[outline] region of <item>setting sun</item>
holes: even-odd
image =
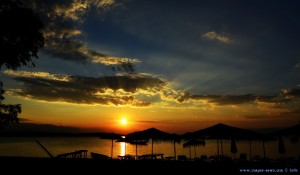
[[[120,119],[122,120],[120,121],[122,125],[126,125],[127,123],[127,119],[123,118],[124,119]]]

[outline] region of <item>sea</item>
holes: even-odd
[[[207,156],[207,157],[220,154],[226,155],[236,159],[242,154],[246,154],[248,161],[252,157],[257,156],[263,159],[264,153],[264,146],[265,148],[265,156],[270,159],[290,158],[299,159],[300,157],[300,141],[295,143],[291,142],[290,138],[284,138],[285,153],[281,155],[278,151],[278,141],[271,141],[265,142],[263,148],[263,142],[259,141],[251,141],[251,147],[248,141],[236,141],[237,153],[231,153],[231,140],[222,140],[222,150],[220,147],[221,143],[218,144],[217,140],[205,140],[205,146],[199,146],[183,147],[184,141],[177,143],[161,141],[160,142],[154,141],[153,144],[151,138],[147,145],[134,145],[127,143],[109,139],[104,139],[97,137],[0,137],[0,156],[10,156],[33,157],[51,157],[45,150],[45,149],[54,156],[61,154],[68,153],[80,150],[87,150],[87,157],[91,158],[91,152],[94,152],[106,155],[110,157],[117,158],[121,155],[130,154],[134,156],[137,156],[145,154],[158,153],[164,154],[164,157],[172,156],[184,155],[188,158],[194,159],[195,158],[199,158],[203,155]]]

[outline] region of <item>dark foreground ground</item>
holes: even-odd
[[[224,162],[213,162],[191,161],[178,161],[156,160],[106,160],[84,159],[66,159],[44,158],[16,157],[0,157],[0,173],[5,171],[5,174],[84,174],[118,174],[122,173],[127,174],[181,174],[186,175],[190,174],[194,175],[207,174],[231,174],[229,175],[239,174],[243,175],[250,174],[271,174],[269,175],[282,174],[295,175],[300,173],[299,161],[293,162],[236,162],[232,161]]]

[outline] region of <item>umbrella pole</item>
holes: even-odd
[[[151,155],[152,158],[150,159],[153,159],[153,137],[152,140],[152,157]]]
[[[189,147],[190,155],[190,161],[191,159],[191,147]]]
[[[194,150],[195,158],[196,160],[196,146],[194,146]]]
[[[135,146],[135,159],[137,159],[137,143]]]
[[[222,139],[221,140],[221,147],[222,157],[223,155],[223,150]]]
[[[176,161],[176,143],[174,139],[174,157]]]
[[[219,157],[219,140],[217,138],[217,153]]]
[[[251,140],[249,140],[249,150],[250,148],[249,153],[249,160],[251,161],[252,152],[251,147]]]
[[[113,158],[113,140],[115,139],[112,139],[112,143],[111,152],[111,158]]]
[[[137,147],[138,149],[138,144],[136,142],[136,159],[138,158]]]
[[[263,147],[264,159],[266,158],[265,149],[265,144],[263,139],[262,143],[263,141]]]
[[[283,159],[285,151],[285,148],[282,136],[280,136],[278,142],[278,151],[281,155],[282,160]]]

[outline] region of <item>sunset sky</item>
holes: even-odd
[[[44,24],[43,32],[46,39],[46,45],[39,53],[39,58],[34,60],[36,67],[32,68],[26,67],[13,71],[2,67],[0,76],[6,91],[4,104],[22,104],[22,112],[19,117],[29,123],[90,128],[99,131],[125,133],[154,127],[164,131],[179,133],[198,130],[219,123],[246,128],[285,127],[297,124],[300,119],[300,2],[293,0],[272,1],[248,0],[235,1],[211,0],[103,0],[78,0],[60,1],[39,0],[26,3],[38,13]],[[123,62],[132,63],[136,69],[134,73],[122,70],[113,70],[112,67],[118,66]]]

